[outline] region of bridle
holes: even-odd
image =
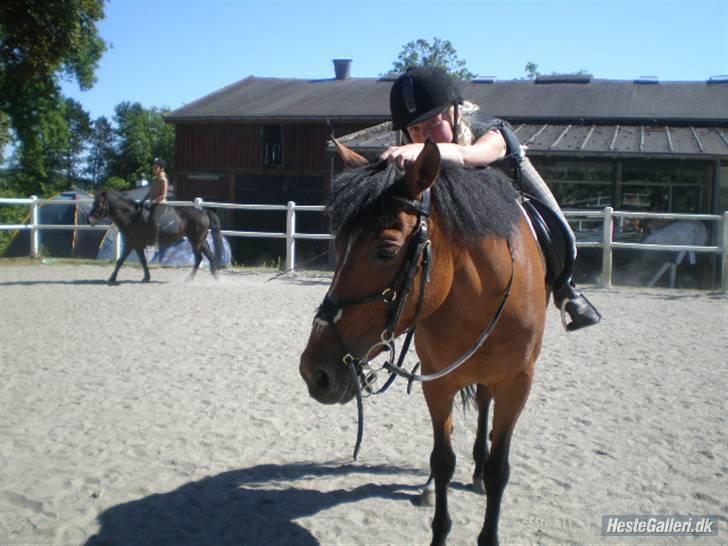
[[[395,352],[394,343],[396,329],[407,302],[407,298],[413,287],[418,268],[421,263],[424,270],[420,280],[420,289],[414,321],[407,331],[408,339],[412,337],[422,306],[426,284],[429,280],[431,261],[431,247],[428,222],[431,206],[430,189],[423,193],[422,201],[412,200],[402,197],[393,197],[403,204],[405,209],[417,213],[417,222],[412,232],[405,259],[390,286],[381,291],[353,300],[339,302],[327,293],[314,318],[331,326],[335,337],[343,353],[342,362],[345,366],[354,369],[363,381],[364,390],[369,394],[373,394],[370,381],[366,381],[364,375],[368,375],[367,371],[373,371],[369,365],[371,358],[383,348],[389,351],[393,361]],[[385,303],[387,310],[387,321],[380,335],[380,340],[370,347],[363,356],[357,357],[349,350],[336,325],[336,319],[344,309],[378,301]],[[383,392],[390,382],[376,393]]]
[[[314,318],[330,326],[337,342],[344,355],[340,361],[349,370],[356,392],[358,415],[358,428],[354,456],[356,461],[363,436],[363,397],[384,393],[398,375],[408,379],[408,394],[414,381],[426,382],[438,379],[452,372],[464,363],[483,345],[494,329],[500,318],[511,291],[514,270],[513,255],[509,242],[508,246],[512,263],[511,276],[502,300],[492,320],[482,332],[474,345],[458,359],[438,372],[425,375],[415,375],[419,363],[409,372],[402,367],[413,338],[423,305],[426,286],[429,282],[432,262],[432,254],[428,220],[431,213],[431,197],[429,188],[423,192],[421,201],[397,196],[393,198],[403,204],[405,209],[418,215],[416,225],[412,232],[405,259],[390,286],[381,291],[353,300],[339,302],[327,293]],[[384,302],[387,308],[387,321],[378,341],[371,346],[362,356],[356,356],[351,352],[336,326],[336,321],[345,308],[371,303],[379,301]],[[414,316],[410,325],[405,331],[406,335],[397,359],[395,343],[395,333],[421,263],[422,268],[419,293]],[[390,353],[384,364],[375,370],[370,361],[382,351]],[[382,387],[377,390],[373,388],[378,372],[385,370],[390,374]]]

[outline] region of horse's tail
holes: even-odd
[[[224,245],[223,238],[221,234],[221,223],[217,214],[213,211],[208,209],[206,212],[210,221],[210,228],[213,238],[213,247],[214,245],[213,253],[214,265],[217,270],[223,267],[223,263]]]

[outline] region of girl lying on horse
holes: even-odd
[[[477,106],[464,101],[456,83],[444,70],[433,67],[416,67],[408,70],[395,81],[390,92],[390,105],[393,130],[402,132],[403,145],[389,148],[380,156],[404,167],[405,162],[413,163],[422,150],[427,138],[437,143],[442,159],[466,166],[480,167],[503,160],[512,160],[519,172],[524,191],[546,205],[561,221],[573,261],[576,255],[575,237],[549,188],[525,156],[514,134],[506,123],[497,119],[482,121],[464,120],[478,110]],[[575,288],[572,270],[560,275],[552,287],[555,304],[572,319],[565,328],[571,331],[598,323],[601,318],[600,312]]]

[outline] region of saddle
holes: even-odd
[[[545,204],[532,196],[528,196],[522,204],[531,222],[542,250],[546,266],[546,282],[552,286],[560,286],[569,279],[572,273],[576,256],[569,232],[560,217]]]
[[[175,235],[179,232],[180,226],[180,219],[174,208],[170,206],[162,204],[155,205],[162,208],[161,216],[159,222],[159,233],[166,235]],[[142,220],[147,224],[152,221],[151,215],[152,211],[152,207],[141,206],[140,209]]]

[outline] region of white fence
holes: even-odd
[[[728,210],[721,215],[655,213],[615,211],[609,206],[600,211],[590,210],[574,210],[564,211],[565,216],[574,218],[601,220],[603,228],[601,241],[577,241],[577,248],[601,248],[603,257],[601,283],[604,288],[612,287],[613,249],[633,249],[643,251],[668,251],[716,254],[721,256],[721,276],[722,290],[728,293]],[[719,223],[721,246],[666,245],[620,242],[614,240],[614,222],[623,218],[707,221]],[[286,269],[295,268],[296,241],[301,239],[316,240],[329,240],[334,238],[329,234],[296,233],[296,211],[320,212],[325,208],[320,205],[298,205],[289,201],[287,205],[241,204],[210,202],[197,198],[192,202],[168,201],[169,205],[249,211],[286,211],[286,232],[263,232],[222,230],[222,234],[229,237],[245,237],[286,239]],[[39,224],[39,209],[41,205],[63,206],[83,204],[91,204],[92,200],[74,200],[42,199],[32,196],[28,198],[0,198],[0,205],[26,205],[30,207],[30,220],[29,224],[0,225],[0,230],[30,230],[30,255],[35,257],[39,255],[41,230],[107,230],[109,226],[51,225]],[[120,237],[117,237],[116,258],[121,253]]]

